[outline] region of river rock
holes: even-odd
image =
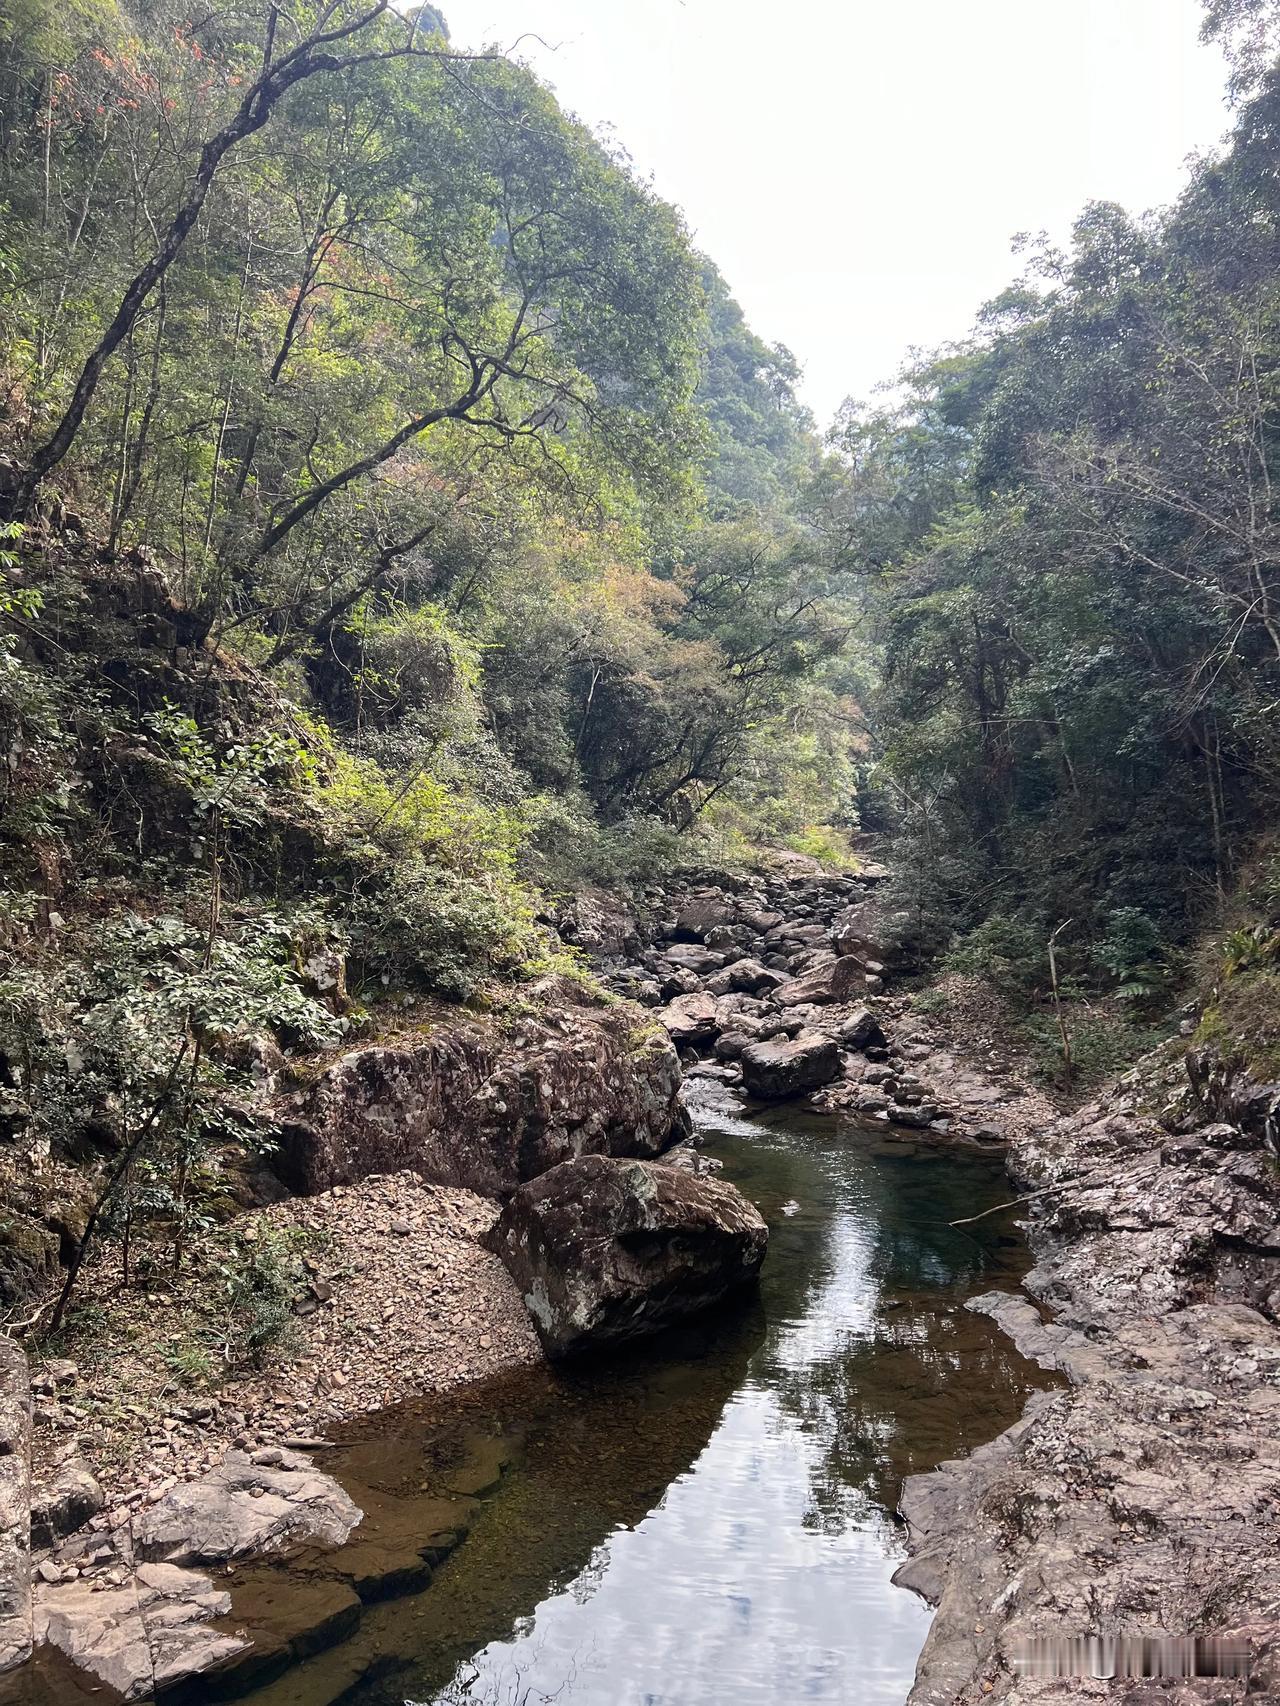
[[[339,1546],[361,1520],[362,1513],[334,1479],[316,1469],[310,1458],[282,1447],[268,1447],[249,1455],[239,1450],[228,1451],[223,1462],[201,1478],[175,1486],[145,1513],[135,1533],[138,1557],[178,1564],[194,1564],[260,1556],[300,1545]]]
[[[893,970],[905,970],[914,962],[915,924],[910,912],[892,908],[879,898],[869,898],[846,909],[834,922],[830,938],[838,955],[857,959],[864,967],[873,964]]]
[[[792,1039],[783,1037],[752,1043],[742,1051],[740,1058],[744,1087],[750,1095],[760,1099],[773,1100],[795,1096],[828,1082],[840,1073],[840,1050],[834,1039],[811,1032],[802,1031]]]
[[[852,959],[829,956],[799,976],[785,982],[774,991],[774,1000],[785,1008],[806,1005],[823,1005],[847,1000],[865,991],[864,975],[859,964]]]
[[[758,959],[742,958],[724,968],[732,991],[755,994],[776,989],[787,981],[785,975],[778,971],[767,967]]]
[[[207,1576],[162,1563],[148,1563],[119,1585],[85,1579],[38,1588],[35,1624],[36,1638],[55,1646],[75,1664],[115,1690],[126,1701],[150,1699],[157,1690],[224,1663],[247,1648],[248,1642],[238,1635],[209,1628],[210,1619],[227,1615],[231,1608],[230,1595],[215,1588]]]
[[[552,1007],[510,1039],[480,1024],[461,1024],[350,1052],[276,1108],[282,1139],[280,1169],[294,1188],[310,1194],[379,1173],[413,1169],[431,1182],[499,1195],[570,1157],[585,1153],[655,1155],[688,1132],[687,1116],[680,1101],[680,1065],[668,1036],[625,1006],[606,1008],[573,1001],[571,991],[562,991]]]
[[[868,1007],[860,1007],[841,1023],[838,1035],[842,1044],[852,1049],[861,1050],[871,1047],[883,1049],[887,1046],[887,1039],[879,1021]]]
[[[686,942],[702,942],[708,934],[719,926],[731,924],[734,918],[733,902],[722,893],[694,896],[680,911],[675,921],[674,930],[678,938]]]
[[[755,1278],[765,1254],[768,1231],[758,1211],[735,1188],[723,1182],[659,1164],[592,1156],[565,1163],[514,1193],[489,1238],[520,1288],[548,1355],[558,1358],[641,1336],[709,1307]]]
[[[724,955],[701,946],[689,944],[676,944],[666,949],[664,957],[668,964],[698,976],[705,976],[717,971],[724,965]]]
[[[658,1014],[658,1019],[676,1046],[698,1048],[711,1046],[720,1030],[716,997],[707,992],[679,996]]]
[[[30,1560],[30,1487],[31,1401],[27,1359],[19,1346],[7,1337],[0,1337],[0,1672],[11,1669],[29,1657],[32,1647],[31,1567]]]

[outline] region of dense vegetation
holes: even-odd
[[[1172,209],[1138,218],[1105,203],[1084,210],[1067,251],[1033,242],[1024,276],[984,310],[974,339],[910,370],[891,409],[846,412],[836,435],[853,480],[843,495],[857,554],[875,585],[882,674],[878,716],[886,755],[876,807],[900,828],[903,887],[934,942],[960,934],[953,963],[1044,986],[1048,936],[1062,926],[1059,951],[1075,976],[1141,996],[1164,989],[1176,969],[1170,953],[1221,912],[1244,867],[1258,863],[1260,924],[1275,926],[1280,872],[1264,856],[1280,783],[1280,448],[1280,201],[1275,170],[1280,84],[1275,68],[1276,7],[1218,0],[1205,27],[1233,47],[1238,112],[1228,148],[1194,166],[1187,189]]]
[[[842,859],[858,825],[896,836],[897,885],[922,942],[1041,999],[1052,938],[1066,991],[1103,988],[1159,1004],[1178,985],[1182,951],[1206,923],[1237,926],[1212,970],[1250,1013],[1269,998],[1280,936],[1280,875],[1268,846],[1280,774],[1280,540],[1275,433],[1280,348],[1277,9],[1271,0],[1212,0],[1205,29],[1231,46],[1237,119],[1228,149],[1196,166],[1177,206],[1142,218],[1099,204],[1082,214],[1068,252],[1031,244],[1026,275],[985,310],[973,340],[912,366],[887,407],[847,407],[824,443],[796,398],[793,358],[760,342],[672,210],[508,56],[455,52],[440,13],[340,0],[193,16],[173,0],[14,0],[0,20],[0,922],[9,973],[0,984],[0,1085],[6,1131],[98,1165],[102,1222],[128,1240],[135,1210],[166,1216],[179,1260],[206,1161],[262,1032],[305,1054],[427,997],[487,999],[485,985],[567,965],[545,923],[562,897],[594,882],[625,888],[674,859],[735,856],[760,840]]]
[[[693,250],[679,218],[508,57],[454,52],[440,14],[344,0],[196,15],[166,0],[15,0],[0,21],[0,636],[2,920],[9,974],[0,986],[0,1068],[9,1134],[98,1165],[101,1223],[128,1243],[134,1213],[163,1217],[180,1254],[213,1148],[242,1131],[229,1107],[253,1074],[254,1036],[312,1052],[427,997],[486,999],[484,986],[566,964],[543,922],[561,896],[595,880],[623,887],[670,860],[743,847],[748,833],[842,854],[861,742],[847,558],[826,517],[838,469],[794,397],[794,361],[754,337],[712,265]]]

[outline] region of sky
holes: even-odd
[[[1086,201],[1106,198],[1137,210],[1169,203],[1184,180],[1188,154],[1214,146],[1227,127],[1222,56],[1198,43],[1200,0],[743,0],[442,0],[455,46],[513,45],[579,117],[626,149],[637,171],[683,210],[697,245],[714,259],[758,334],[791,347],[804,369],[801,395],[824,423],[847,395],[864,400],[895,374],[910,351],[965,336],[980,306],[1021,270],[1009,247],[1016,232],[1045,230],[1061,241]]]

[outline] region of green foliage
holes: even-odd
[[[1273,193],[1271,152],[1280,101],[1273,6],[1229,1],[1211,8],[1209,30],[1247,41],[1250,96],[1222,158],[1200,162],[1182,199],[1168,213],[1137,219],[1106,203],[1084,209],[1067,249],[1032,248],[1024,278],[986,308],[974,339],[904,373],[897,405],[872,412],[848,409],[831,443],[839,467],[823,485],[826,514],[847,524],[847,550],[872,580],[882,675],[873,715],[883,746],[883,796],[923,913],[967,932],[990,916],[1072,922],[1076,973],[1142,1001],[1167,995],[1178,975],[1177,951],[1231,885],[1252,838],[1280,806],[1280,625],[1277,621],[1276,353],[1280,346],[1280,205]]]
[[[246,1364],[261,1368],[268,1359],[288,1355],[297,1341],[297,1324],[292,1305],[302,1279],[301,1258],[303,1239],[296,1229],[281,1230],[259,1222],[254,1239],[235,1239],[229,1253],[218,1263],[215,1272],[222,1299],[221,1351],[224,1362],[233,1367]]]
[[[511,879],[497,872],[471,873],[437,865],[418,855],[405,855],[378,871],[354,893],[347,912],[351,953],[365,982],[397,989],[425,984],[457,999],[467,999],[484,976],[518,973],[543,947],[530,900]]]
[[[217,1372],[217,1364],[209,1348],[196,1337],[184,1337],[168,1341],[161,1349],[162,1359],[178,1381],[185,1387],[200,1389],[210,1384]]]
[[[784,845],[794,851],[815,859],[834,870],[856,870],[857,861],[846,836],[835,826],[824,824],[810,824],[784,837]]]
[[[1091,1013],[1077,1009],[1065,1013],[1071,1038],[1073,1072],[1070,1087],[1079,1094],[1097,1086],[1124,1070],[1136,1057],[1154,1047],[1164,1038],[1159,1030],[1126,1023],[1111,1014]],[[1020,1031],[1031,1053],[1033,1073],[1044,1083],[1062,1087],[1063,1071],[1061,1039],[1056,1020],[1048,1015],[1035,1015],[1024,1020]]]
[[[261,822],[264,810],[274,791],[292,782],[308,785],[316,780],[315,760],[291,736],[273,730],[248,741],[236,739],[219,746],[209,739],[193,718],[167,702],[163,709],[144,715],[143,722],[172,763],[174,770],[191,799],[192,812],[199,819],[217,814],[226,825],[243,827]]]
[[[1106,922],[1106,931],[1094,950],[1094,957],[1117,982],[1117,993],[1123,1000],[1143,1001],[1166,992],[1177,975],[1177,962],[1171,958],[1158,926],[1145,911],[1135,907],[1121,907],[1112,912]]]
[[[654,818],[686,831],[709,803],[742,792],[744,812],[771,837],[848,818],[847,757],[858,715],[844,653],[853,610],[830,471],[795,395],[795,360],[753,336],[712,264],[694,253],[677,215],[568,115],[526,69],[499,57],[451,55],[440,41],[405,55],[404,23],[391,11],[342,38],[353,64],[304,77],[222,161],[198,219],[101,378],[67,456],[83,505],[103,515],[110,547],[142,542],[174,565],[179,598],[209,615],[216,635],[287,678],[395,788],[418,766],[463,798],[486,791],[465,749],[493,740],[528,796],[583,794],[608,824]],[[0,39],[0,80],[10,97],[0,129],[0,194],[9,202],[0,367],[11,397],[17,463],[50,431],[127,284],[190,185],[202,137],[217,133],[257,72],[273,10],[180,21],[162,30],[131,4],[80,4],[56,16],[44,0],[24,0],[23,26]],[[203,809],[248,807],[284,766],[302,783],[307,756],[210,733],[191,706],[151,707],[153,734]],[[756,812],[802,775],[783,811]],[[306,33],[320,16],[304,9],[291,27]]]
[[[1244,973],[1263,967],[1280,956],[1280,932],[1261,924],[1232,930],[1223,940],[1221,947],[1220,975],[1224,983]]]
[[[946,968],[959,973],[978,975],[986,978],[1007,994],[1015,993],[1026,997],[1044,988],[1048,982],[1046,932],[1026,922],[996,913],[976,926],[949,950],[945,958]]]

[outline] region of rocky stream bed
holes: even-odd
[[[556,921],[626,1004],[611,1007],[570,985],[545,988],[523,1018],[502,1028],[471,1019],[398,1034],[340,1057],[301,1087],[264,1059],[258,1110],[284,1133],[279,1200],[247,1213],[244,1230],[293,1220],[326,1233],[296,1306],[303,1348],[294,1362],[195,1402],[178,1402],[126,1336],[95,1363],[36,1365],[32,1411],[25,1358],[6,1350],[0,1479],[5,1521],[0,1643],[11,1670],[0,1700],[57,1702],[104,1685],[126,1698],[231,1698],[351,1637],[377,1603],[422,1589],[467,1534],[500,1464],[479,1456],[454,1478],[427,1473],[413,1498],[326,1474],[327,1439],[355,1417],[537,1367],[542,1356],[612,1346],[740,1290],[764,1257],[765,1221],[691,1146],[681,1078],[707,1109],[797,1102],[868,1133],[1001,1155],[1027,1202],[1035,1264],[1022,1287],[966,1300],[1058,1380],[994,1441],[956,1434],[967,1455],[907,1480],[901,1499],[912,1555],[897,1579],[938,1605],[910,1698],[914,1706],[987,1700],[1280,1701],[1280,1254],[1274,1098],[1230,1099],[1210,1070],[1167,1055],[1135,1072],[1095,1105],[1066,1115],[1011,1073],[996,1036],[954,1037],[893,989],[912,952],[910,919],[880,901],[880,872],[850,879],[796,866],[753,878],[693,873],[626,913],[605,899],[577,902]],[[1248,1679],[1108,1680],[1024,1674],[1016,1655],[1039,1637],[1226,1634],[1250,1651]]]

